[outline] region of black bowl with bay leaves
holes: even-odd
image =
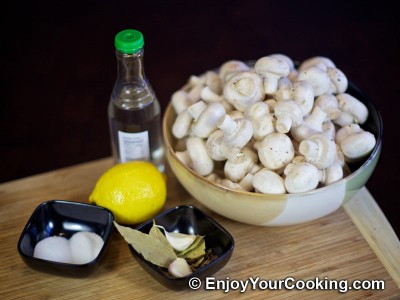
[[[180,277],[173,276],[170,272],[171,268],[163,267],[157,265],[144,258],[147,254],[138,252],[143,252],[132,244],[128,242],[129,247],[133,256],[145,271],[167,288],[175,290],[181,290],[187,288],[193,288],[207,277],[215,273],[224,267],[231,257],[234,247],[234,240],[230,233],[208,215],[195,207],[186,205],[177,206],[168,210],[136,228],[137,231],[146,234],[145,238],[157,231],[156,235],[161,233],[162,239],[169,240],[169,235],[173,239],[178,234],[190,235],[195,236],[191,245],[182,251],[174,250],[176,257],[184,258],[191,269],[191,273]],[[175,240],[180,243],[182,240],[180,236]],[[191,279],[196,277],[200,280],[193,280],[189,283]],[[134,237],[137,243],[138,238]],[[161,257],[158,253],[156,256]]]

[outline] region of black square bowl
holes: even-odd
[[[84,203],[61,200],[53,200],[44,202],[37,207],[28,221],[18,241],[18,251],[23,261],[31,268],[40,271],[62,276],[71,277],[85,277],[93,273],[99,266],[107,251],[113,229],[113,224],[114,216],[110,211],[104,208]],[[75,233],[81,231],[88,231],[96,233],[104,239],[104,244],[97,257],[91,262],[84,264],[70,264],[50,261],[33,257],[35,245],[41,240],[47,237],[54,236],[61,236],[69,238]]]
[[[228,262],[232,255],[234,248],[234,240],[230,233],[209,216],[200,210],[192,206],[183,205],[172,208],[159,215],[136,228],[138,230],[144,233],[148,234],[153,224],[154,219],[155,223],[164,227],[168,232],[177,232],[189,234],[196,234],[205,236],[206,249],[211,249],[213,254],[219,257],[209,264],[197,270],[188,276],[180,278],[174,278],[158,267],[148,261],[129,244],[129,248],[133,256],[145,271],[167,288],[174,290],[181,290],[189,287],[190,280],[195,277],[203,282],[205,278],[215,273],[224,267]]]

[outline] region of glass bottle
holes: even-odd
[[[108,113],[112,150],[115,163],[124,162],[134,160],[145,160],[150,161],[156,165],[161,172],[164,171],[162,134],[161,127],[161,111],[159,102],[153,89],[145,76],[143,60],[144,50],[144,41],[142,33],[136,30],[129,29],[119,32],[115,37],[115,43],[117,63],[117,78],[113,88],[108,108]]]

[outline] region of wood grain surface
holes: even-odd
[[[46,200],[59,199],[86,202],[88,197],[100,175],[112,165],[111,159],[106,158],[5,183],[0,185],[0,242],[0,299],[156,299],[162,297],[167,299],[207,299],[235,297],[245,299],[400,299],[400,289],[343,208],[327,216],[315,221],[300,225],[274,228],[253,226],[239,223],[222,217],[203,207],[185,191],[168,170],[168,196],[164,209],[180,204],[191,204],[205,211],[223,225],[235,238],[236,246],[230,262],[215,275],[215,280],[246,280],[258,277],[262,280],[280,280],[290,277],[300,280],[326,279],[347,280],[350,284],[355,280],[385,280],[385,290],[349,290],[346,294],[336,290],[302,290],[292,289],[270,290],[252,290],[248,288],[243,294],[238,290],[231,290],[226,293],[222,290],[188,290],[176,292],[166,289],[145,272],[141,268],[132,257],[125,241],[115,232],[107,255],[97,273],[89,277],[81,279],[61,277],[35,271],[24,264],[17,251],[17,241],[29,217],[38,204]],[[378,225],[375,233],[380,234]]]

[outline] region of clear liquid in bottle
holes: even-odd
[[[158,167],[160,171],[164,172],[163,151],[163,146],[161,128],[161,112],[159,103],[150,93],[147,98],[137,102],[141,103],[141,107],[130,107],[131,105],[124,103],[123,99],[114,100],[110,101],[108,110],[110,131],[111,135],[112,151],[114,159],[117,163],[133,160],[147,160],[152,162]]]

